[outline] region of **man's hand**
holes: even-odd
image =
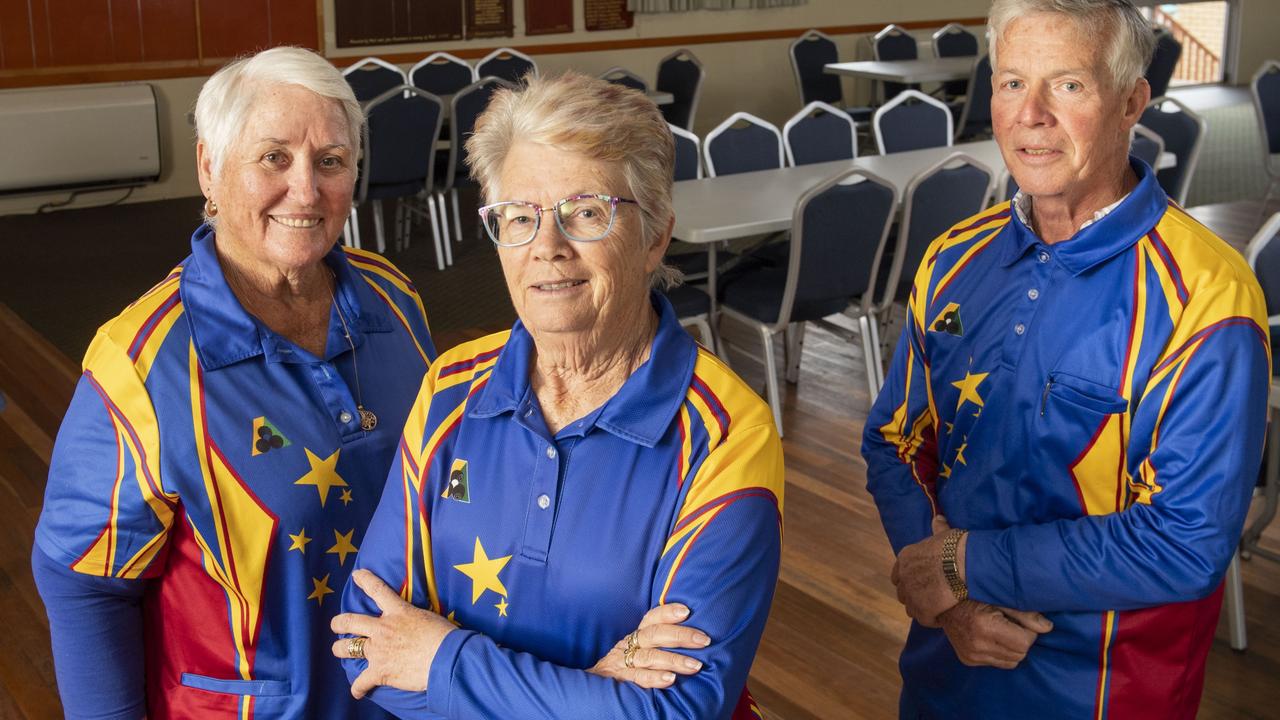
[[[593,674],[633,683],[647,689],[663,689],[673,684],[677,675],[693,675],[701,669],[702,663],[694,658],[666,651],[660,648],[680,648],[699,649],[710,645],[710,638],[696,629],[681,625],[689,616],[689,609],[680,603],[655,606],[643,617],[634,636],[635,647],[631,651],[631,666],[627,665],[626,658],[630,635],[622,639],[588,671]]]
[[[966,599],[938,617],[941,626],[961,662],[967,666],[991,666],[1003,669],[1013,669],[1023,659],[1038,636],[1051,630],[1053,624],[1038,613],[1019,611],[990,605]]]
[[[905,548],[899,554],[890,577],[896,587],[898,600],[904,605],[909,616],[926,627],[939,627],[938,616],[956,605],[957,601],[944,575],[941,558],[942,546],[949,528],[944,521],[934,523],[935,535]],[[958,554],[958,563],[963,569],[963,554]]]

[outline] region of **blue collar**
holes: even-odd
[[[191,236],[192,254],[186,259],[179,283],[179,292],[197,355],[202,367],[208,372],[261,354],[270,362],[307,362],[312,356],[268,328],[246,311],[228,286],[216,254],[214,229],[202,224]],[[358,348],[365,342],[365,332],[390,332],[394,326],[367,284],[350,266],[343,250],[337,245],[322,259],[334,273],[337,282],[335,297],[351,330],[352,344]],[[331,313],[325,357],[327,361],[350,350],[336,313]]]
[[[679,323],[668,300],[661,293],[651,292],[651,301],[660,318],[649,357],[605,404],[580,420],[582,435],[594,427],[599,427],[625,440],[651,448],[660,441],[684,401],[697,357],[696,343]],[[486,418],[536,405],[529,379],[535,349],[533,339],[518,319],[487,383],[469,405],[468,417]]]
[[[1146,164],[1131,157],[1130,165],[1139,177],[1139,182],[1130,195],[1102,219],[1087,226],[1069,239],[1054,246],[1052,255],[1073,275],[1078,275],[1126,250],[1152,230],[1157,224],[1168,208],[1169,198],[1157,181],[1155,173]],[[1000,264],[1007,267],[1017,261],[1031,249],[1043,241],[1018,218],[1018,213],[1011,211],[1009,225],[1012,231],[1006,234]]]

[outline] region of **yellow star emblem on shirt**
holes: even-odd
[[[963,465],[967,465],[967,462],[962,454],[967,447],[967,442],[961,444],[957,450],[956,457],[956,462],[957,462]]]
[[[292,543],[288,550],[288,551],[297,550],[305,554],[305,546],[313,539],[306,536],[305,529],[304,527],[297,535],[289,534]]]
[[[499,602],[495,606],[499,612],[499,617],[507,617],[507,609],[509,605],[505,597]]]
[[[939,478],[950,478],[952,470],[951,466],[943,464],[941,471],[939,473]]]
[[[352,538],[354,529],[345,534],[340,534],[335,528],[334,533],[336,540],[336,544],[327,550],[325,554],[339,554],[340,565],[344,565],[348,554],[357,552],[358,548],[352,543]]]
[[[351,489],[344,489],[341,494],[340,499],[343,502],[344,506],[349,504],[353,500],[352,493]]]
[[[484,549],[478,536],[475,542],[473,558],[473,562],[455,565],[454,568],[471,578],[472,584],[473,606],[486,590],[490,590],[504,597],[509,595],[499,576],[500,572],[511,559],[511,555],[498,558],[490,559]]]
[[[950,383],[961,391],[956,407],[957,412],[967,400],[980,407],[984,406],[984,402],[978,391],[979,386],[990,373],[970,373],[966,371],[966,375],[964,379]]]
[[[322,606],[324,597],[335,592],[327,586],[331,575],[327,574],[321,579],[313,579],[314,588],[312,592],[307,598],[307,600],[315,600]]]
[[[304,447],[305,454],[310,466],[310,470],[293,484],[300,485],[312,485],[316,487],[319,494],[321,504],[324,508],[330,487],[348,487],[348,485],[336,471],[336,466],[340,450],[336,450],[331,456],[323,460]]]

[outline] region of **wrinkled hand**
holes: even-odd
[[[944,516],[936,515],[932,524],[934,535],[924,540],[904,548],[899,554],[891,573],[891,579],[897,590],[897,598],[905,607],[908,615],[925,627],[939,627],[938,616],[956,605],[957,601],[946,579],[942,568],[941,553],[945,535],[951,529]],[[962,561],[963,553],[957,556]],[[963,574],[963,561],[960,565]]]
[[[665,648],[679,648],[700,649],[710,645],[710,638],[700,631],[680,624],[689,617],[689,609],[682,604],[674,603],[655,607],[648,611],[639,624],[636,636],[639,648],[633,655],[633,667],[627,668],[623,651],[628,647],[628,636],[622,639],[587,672],[621,681],[626,681],[648,689],[663,689],[672,685],[678,675],[693,675],[701,669],[702,663],[694,658],[660,649]]]
[[[1038,636],[1051,630],[1053,624],[1039,613],[1019,611],[990,605],[971,600],[965,600],[939,616],[938,621],[961,662],[967,666],[991,666],[1003,669],[1013,669],[1022,661]]]
[[[361,569],[354,572],[352,578],[356,585],[368,595],[382,612],[381,617],[348,613],[337,615],[331,622],[331,628],[335,633],[366,637],[363,652],[368,665],[352,684],[351,693],[358,700],[375,687],[385,685],[408,691],[426,691],[431,664],[444,637],[455,628],[450,622],[436,614],[409,604],[370,571]],[[351,658],[348,639],[344,638],[333,643],[332,652],[337,658]]]

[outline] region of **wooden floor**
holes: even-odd
[[[785,387],[784,410],[787,481],[785,541],[781,576],[767,630],[751,676],[751,688],[772,720],[894,718],[900,682],[895,662],[908,627],[888,579],[892,556],[865,485],[865,467],[857,452],[869,400],[860,349],[814,328],[806,335],[800,383]],[[6,632],[6,652],[0,652],[0,718],[52,718],[61,716],[49,648],[47,623],[29,571],[29,555],[53,440],[79,369],[0,304],[0,432],[0,504],[7,509],[7,521],[0,524],[0,625]],[[1241,655],[1228,649],[1222,622],[1210,658],[1201,719],[1280,718],[1280,626],[1269,622],[1280,617],[1280,565],[1257,559],[1243,564],[1250,649]],[[759,362],[737,351],[730,353],[734,368],[758,389],[764,386]],[[728,337],[753,353],[752,336],[729,329]],[[1280,551],[1279,522],[1265,537],[1268,545]],[[440,348],[478,333],[438,338]],[[1239,216],[1218,208],[1216,217]]]

